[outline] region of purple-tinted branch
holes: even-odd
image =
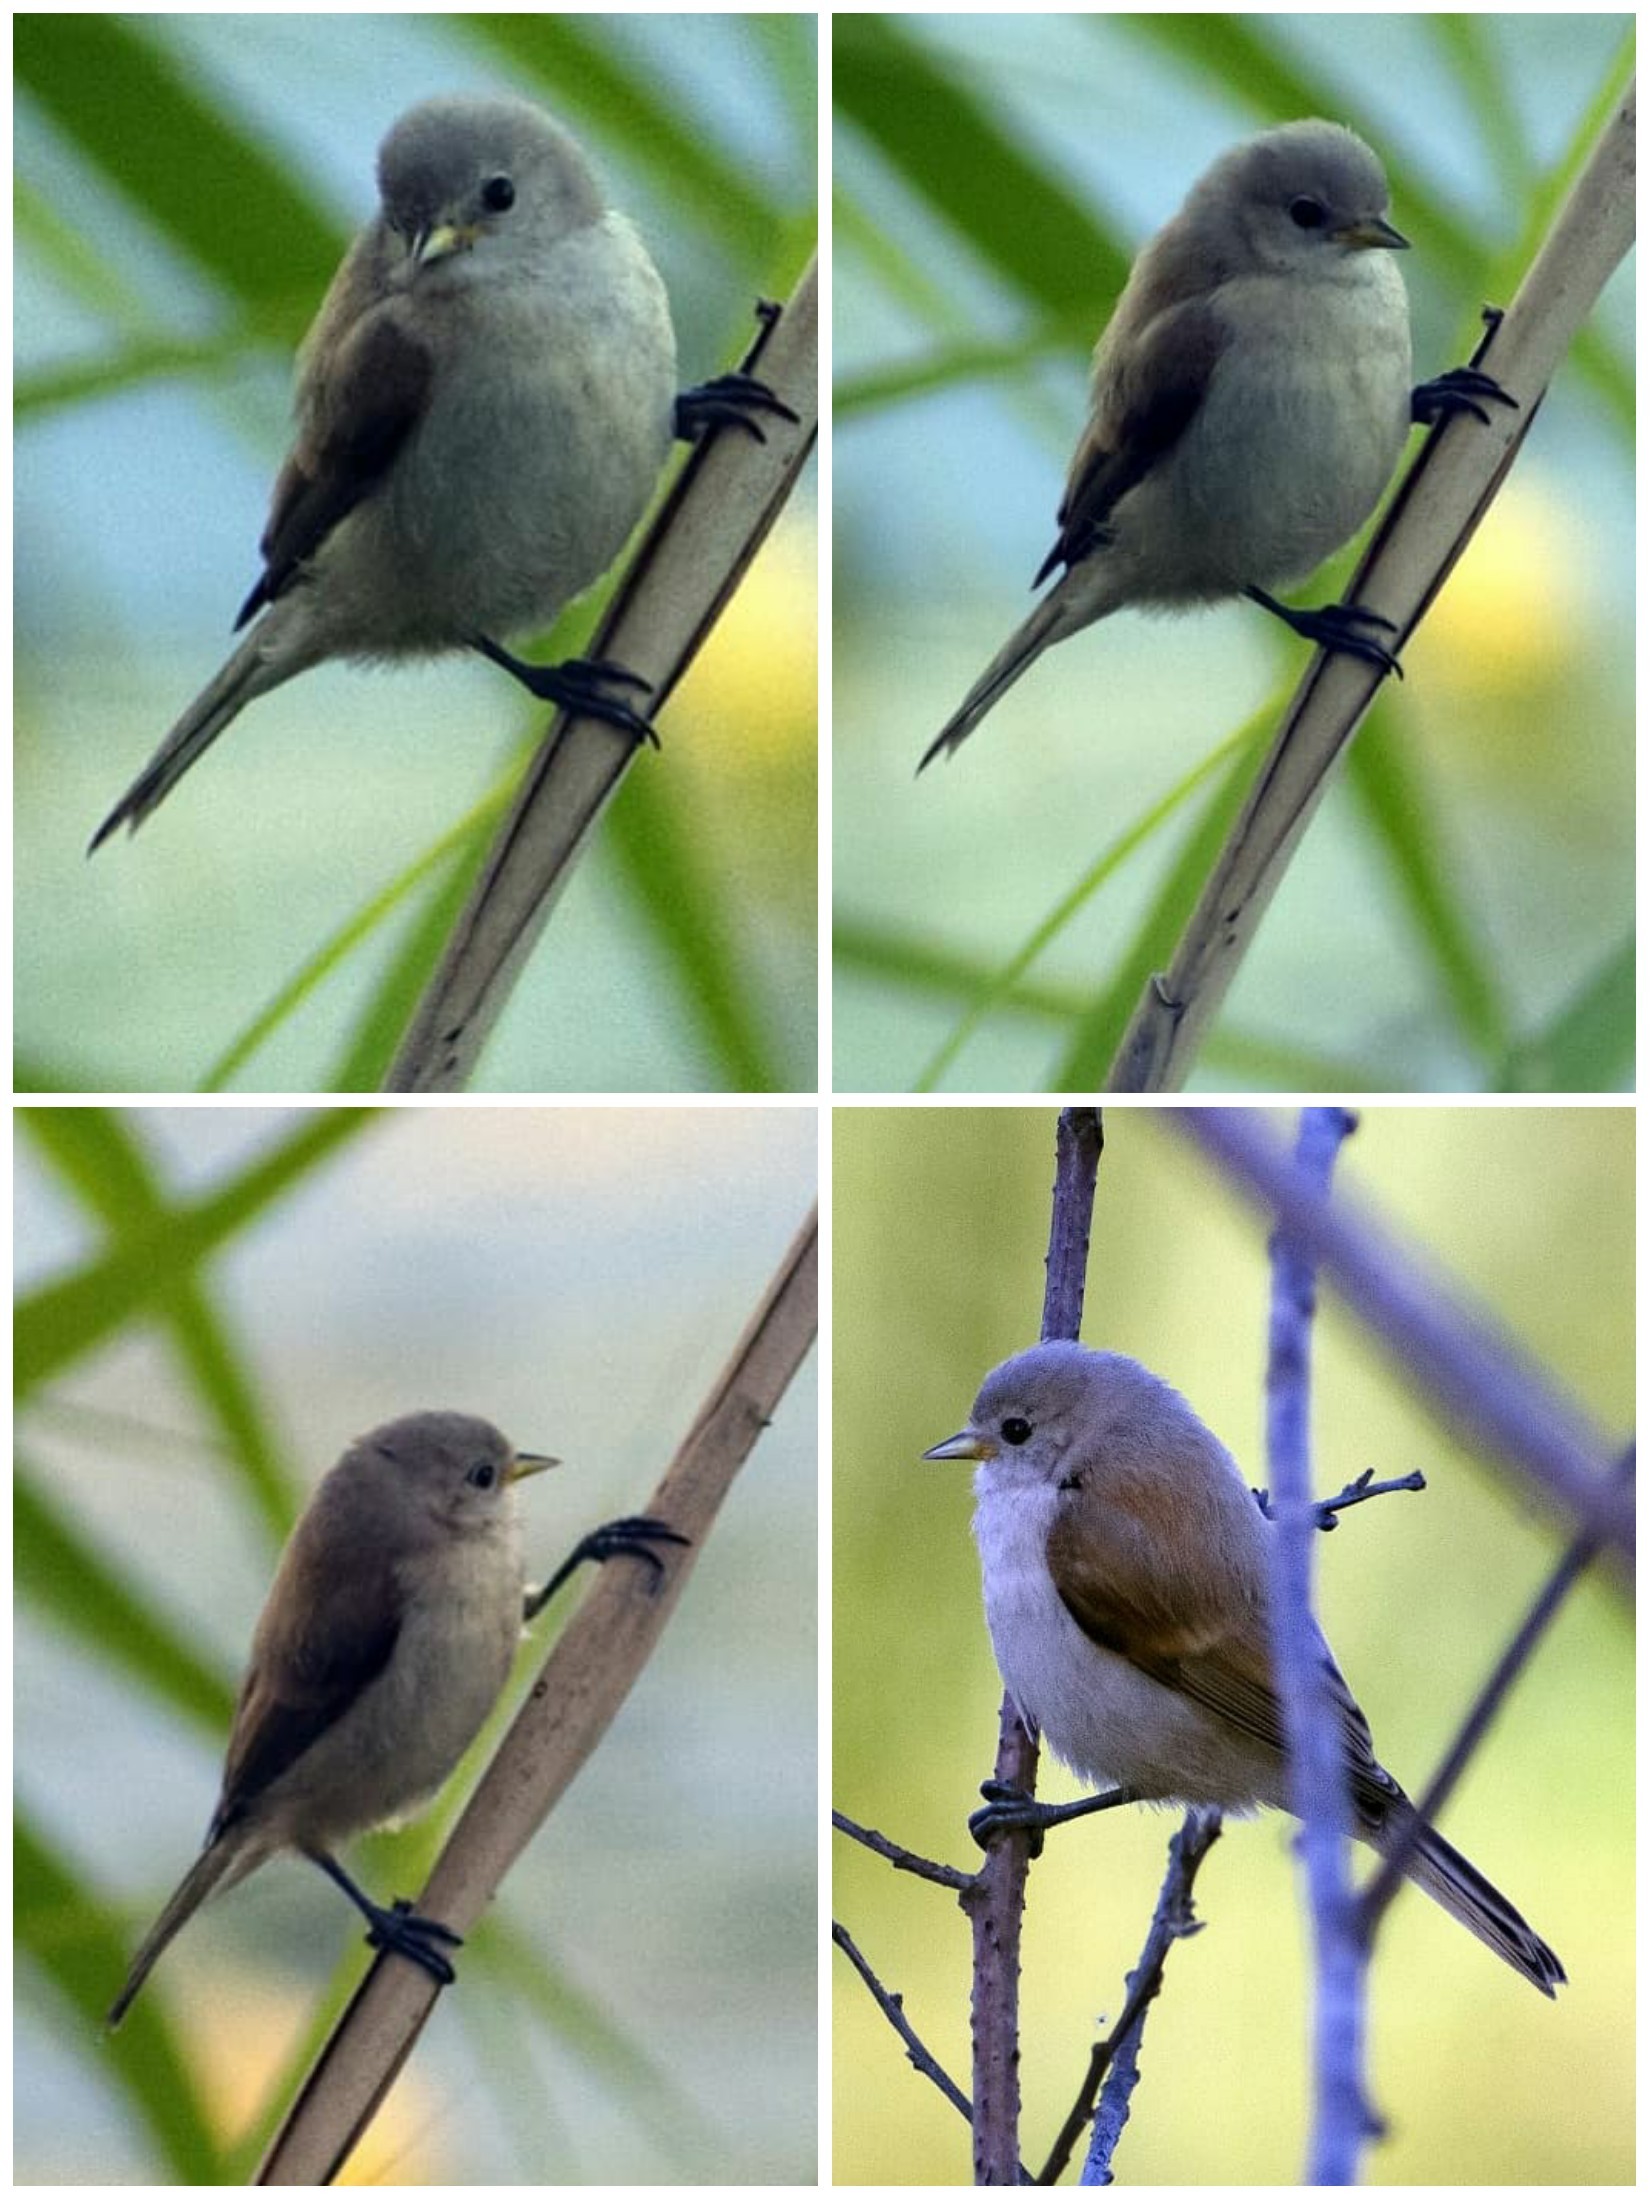
[[[1016,1830],[993,1840],[979,1871],[958,1896],[973,1933],[971,2016],[975,2110],[972,2118],[974,2178],[977,2185],[1020,2182],[1018,2126],[1019,2110],[1018,1990],[1022,1915],[1034,1835]],[[994,1778],[1033,1794],[1039,1746],[1023,1725],[1006,1692],[1001,1707]]]
[[[1313,2124],[1308,2182],[1317,2186],[1352,2183],[1371,2122],[1363,2080],[1367,1953],[1359,1934],[1346,1857],[1352,1812],[1340,1723],[1330,1689],[1324,1641],[1313,1611],[1313,1554],[1320,1515],[1312,1495],[1310,1455],[1310,1370],[1317,1281],[1312,1253],[1288,1223],[1280,1223],[1271,1240],[1272,1290],[1267,1381],[1267,1439],[1274,1534],[1270,1540],[1270,1616],[1273,1662],[1284,1716],[1290,1805],[1303,1826],[1299,1840],[1315,1953],[1313,2052]],[[1302,1198],[1327,1206],[1336,1157],[1356,1122],[1344,1109],[1303,1109],[1293,1166]]]
[[[1575,1522],[1630,1559],[1633,1547],[1633,1501],[1608,1472],[1614,1449],[1573,1400],[1560,1393],[1489,1315],[1394,1241],[1379,1225],[1341,1200],[1328,1206],[1298,1183],[1290,1158],[1252,1111],[1188,1106],[1164,1111],[1163,1122],[1196,1143],[1230,1179],[1255,1195],[1298,1237],[1352,1309],[1401,1363],[1406,1379],[1469,1444],[1495,1452],[1518,1475],[1527,1493],[1567,1511]]]
[[[1383,1494],[1424,1491],[1427,1487],[1424,1475],[1418,1469],[1396,1479],[1376,1480],[1373,1469],[1368,1469],[1334,1497],[1314,1501],[1315,1525],[1321,1532],[1330,1532],[1338,1526],[1337,1514],[1355,1505]],[[1252,1492],[1261,1511],[1269,1519],[1275,1517],[1269,1493],[1257,1490]]]
[[[1405,1864],[1423,1826],[1434,1823],[1493,1717],[1571,1589],[1602,1548],[1598,1537],[1586,1533],[1574,1540],[1560,1559],[1481,1691],[1438,1770],[1421,1795],[1414,1816],[1406,1822],[1400,1837],[1384,1856],[1381,1868],[1364,1891],[1359,1906],[1361,1927],[1367,1938],[1400,1886]],[[1630,1444],[1618,1460],[1613,1478],[1625,1487],[1632,1483],[1637,1449]]]

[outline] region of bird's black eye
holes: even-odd
[[[509,176],[500,174],[491,178],[482,186],[481,195],[482,204],[488,212],[501,213],[510,209],[515,201],[515,188]]]
[[[1031,1423],[1022,1416],[1010,1416],[1001,1423],[1001,1433],[1005,1442],[1011,1446],[1018,1447],[1028,1441],[1033,1432]]]
[[[466,1479],[471,1485],[483,1490],[491,1489],[495,1484],[498,1470],[495,1462],[483,1459],[474,1463],[468,1471]]]
[[[1328,217],[1324,203],[1305,195],[1293,199],[1288,210],[1290,218],[1296,226],[1304,230],[1311,230],[1323,227]]]

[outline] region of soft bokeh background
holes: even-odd
[[[951,1064],[934,1059],[969,1007],[1080,877],[1251,719],[1270,726],[1305,668],[1307,648],[1249,605],[1175,619],[1124,613],[1052,650],[951,761],[912,780],[922,750],[1030,600],[1084,407],[1088,355],[1134,254],[1215,155],[1253,130],[1315,111],[1357,127],[1387,162],[1422,377],[1470,356],[1481,302],[1507,300],[1630,63],[1631,17],[1617,14],[950,14],[837,17],[834,27],[834,647],[835,1085],[842,1091],[1079,1089],[1093,1079],[1060,1074],[1075,1020],[1120,973],[1213,797],[1208,781],[1109,878]],[[1199,1088],[1349,1091],[1632,1087],[1633,278],[1619,272],[1554,384],[1504,493],[1380,699],[1277,898],[1199,1070]],[[1343,558],[1298,597],[1333,601],[1351,565]]]
[[[19,1812],[15,2174],[22,2184],[234,2183],[365,1959],[358,1921],[314,1870],[280,1860],[195,1920],[166,1957],[113,2045],[98,2022],[137,1939],[197,1850],[214,1800],[231,1692],[293,1507],[354,1434],[396,1413],[438,1403],[477,1411],[566,1464],[522,1491],[529,1569],[542,1580],[587,1528],[643,1507],[809,1210],[816,1180],[815,1111],[779,1108],[324,1112],[25,1110],[17,1146],[20,1370],[33,1379],[19,1422],[14,1732]],[[809,1360],[740,1474],[666,1634],[613,1727],[489,1909],[354,2174],[374,2183],[807,2183],[814,2179],[817,2083],[817,1382]],[[365,1884],[413,1893],[527,1679],[582,1591],[574,1586],[538,1622],[500,1714],[425,1824],[355,1848]],[[247,1209],[194,1279],[178,1265],[201,1208],[291,1163],[285,1191]]]
[[[967,1468],[921,1463],[920,1452],[962,1426],[981,1376],[1038,1333],[1055,1128],[1052,1109],[837,1109],[834,1122],[833,1802],[850,1816],[925,1854],[967,1867],[976,1855],[963,1823],[992,1764],[1000,1689],[981,1612]],[[1423,1897],[1406,1890],[1383,1926],[1373,1974],[1371,2078],[1391,2134],[1367,2164],[1374,2183],[1565,2185],[1631,2182],[1634,2072],[1633,1697],[1630,1607],[1592,1577],[1571,1598],[1448,1807],[1446,1830],[1558,1948],[1573,1981],[1550,2006]],[[1321,1610],[1384,1760],[1412,1790],[1424,1781],[1562,1544],[1414,1403],[1403,1380],[1326,1289],[1314,1343],[1317,1486],[1422,1469],[1429,1488],[1360,1506],[1317,1545]],[[1616,1442],[1633,1418],[1633,1121],[1628,1110],[1423,1108],[1369,1110],[1339,1163],[1340,1187],[1382,1215],[1440,1275],[1460,1279]],[[1303,2162],[1308,1981],[1286,1819],[1231,1822],[1197,1883],[1203,1933],[1176,1949],[1147,2033],[1141,2085],[1116,2167],[1126,2183],[1224,2186],[1294,2182]],[[1154,1110],[1108,1106],[1083,1331],[1088,1342],[1133,1353],[1181,1389],[1261,1483],[1266,1276],[1265,1228]],[[1116,2013],[1160,1884],[1175,1815],[1136,1810],[1055,1831],[1032,1874],[1023,1967],[1024,2158],[1035,2168],[1076,2092],[1096,2028]],[[858,1979],[834,1957],[835,2176],[841,2183],[967,2183],[969,2138],[959,2117],[912,2068]],[[968,1926],[951,1898],[836,1838],[832,1906],[952,2076],[968,2085]],[[1039,1792],[1058,1800],[1083,1790],[1046,1757]]]
[[[503,90],[537,99],[573,129],[654,253],[670,293],[687,382],[735,365],[750,340],[754,299],[788,294],[813,244],[816,222],[816,27],[812,16],[608,15],[186,14],[20,18],[17,38],[16,1039],[25,1089],[136,1092],[192,1089],[331,936],[519,773],[545,711],[478,658],[378,671],[326,666],[256,706],[142,833],[84,860],[90,831],[225,654],[289,431],[291,357],[348,238],[373,209],[376,145],[401,111],[436,91]],[[483,1062],[480,1083],[502,1091],[815,1089],[817,580],[811,488],[788,511],[664,721],[663,742],[629,776]],[[243,1090],[304,1091],[376,1084],[359,1063],[389,1042],[455,871],[451,852],[233,1076]],[[528,653],[572,654],[591,632],[605,583]]]

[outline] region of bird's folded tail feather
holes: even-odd
[[[202,1852],[161,1913],[133,1959],[126,1981],[105,2021],[109,2030],[117,2028],[162,1952],[203,1901],[224,1881],[232,1865],[240,1865],[229,1880],[243,1876],[248,1859],[237,1853],[234,1843],[213,1840]]]
[[[1089,622],[1096,614],[1091,610],[1075,616],[1064,583],[1042,599],[995,656],[956,711],[925,752],[917,769],[920,774],[939,754],[953,752],[1046,648]]]
[[[249,701],[301,667],[291,663],[272,670],[265,622],[252,630],[174,725],[142,771],[106,817],[88,845],[90,854],[124,824],[135,829],[163,800]]]
[[[1431,1827],[1425,1828],[1404,1866],[1405,1875],[1549,1998],[1556,1998],[1555,1988],[1567,1980],[1561,1961],[1506,1898],[1467,1859]],[[1395,1811],[1388,1822],[1388,1834],[1395,1834],[1403,1820]]]

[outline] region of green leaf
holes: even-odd
[[[25,1968],[54,1988],[77,2013],[74,2025],[61,2027],[61,2038],[78,2043],[90,2066],[106,2071],[112,2062],[125,2080],[125,2094],[135,2116],[144,2121],[180,2185],[214,2185],[225,2181],[226,2158],[214,2135],[207,2105],[157,2003],[139,1998],[110,2052],[104,2050],[103,2019],[128,1960],[124,1935],[112,1914],[23,1808],[15,1812],[12,1854],[15,1946]]]
[[[1591,972],[1544,1030],[1516,1048],[1509,1057],[1502,1081],[1503,1089],[1522,1092],[1598,1092],[1631,1090],[1633,1081],[1636,999],[1636,956],[1634,940],[1630,935]]]
[[[715,876],[700,857],[698,844],[680,798],[661,790],[660,774],[632,771],[607,817],[608,846],[629,890],[649,922],[652,943],[682,988],[681,1006],[697,1024],[728,1089],[749,1092],[779,1090],[780,1078],[750,1003],[750,982],[741,970],[733,948],[733,927]]]
[[[381,925],[447,862],[456,866],[404,943],[346,1040],[337,1078],[362,1082],[334,1082],[329,1089],[342,1092],[376,1090],[414,1001],[433,970],[444,940],[433,925],[432,910],[449,911],[456,918],[485,846],[514,793],[513,771],[456,823],[420,853],[307,956],[208,1069],[202,1090],[223,1091],[263,1044],[292,1017]],[[406,1004],[400,1025],[389,1023],[398,1004]]]
[[[424,990],[428,986],[473,888],[494,819],[491,814],[466,835],[447,878],[439,883],[407,932],[345,1039],[346,1048],[327,1082],[338,1093],[379,1091]]]
[[[14,1592],[48,1615],[98,1661],[111,1662],[220,1742],[233,1718],[236,1688],[196,1655],[185,1624],[176,1624],[136,1590],[50,1501],[50,1476],[21,1458],[13,1478]]]
[[[14,1320],[14,1380],[20,1399],[29,1396],[135,1316],[164,1303],[175,1287],[266,1207],[377,1118],[377,1109],[336,1107],[304,1115],[293,1135],[220,1189],[200,1199],[171,1207],[132,1229],[106,1253],[81,1265],[68,1275],[18,1298]],[[35,1116],[51,1112],[33,1108],[17,1111],[32,1130]]]
[[[292,1483],[244,1355],[231,1340],[230,1334],[196,1279],[177,1277],[158,1306],[201,1399],[270,1526],[283,1534],[292,1515]],[[72,1188],[86,1209],[102,1218],[113,1240],[135,1235],[145,1240],[166,1225],[173,1203],[143,1148],[138,1120],[116,1109],[77,1108],[20,1110],[19,1127],[40,1154]]]
[[[1218,819],[1233,816],[1254,766],[1250,751],[1264,729],[1253,724],[1221,745],[1111,842],[996,975],[917,1079],[917,1091],[934,1091],[974,1030],[1002,1005],[1047,947],[1132,854],[1164,826],[1174,814],[1221,766],[1236,757],[1236,796],[1217,795],[1211,811]],[[1079,1019],[1079,1031],[1105,1027],[1120,1014],[1119,1038],[1146,979],[1171,947],[1179,929],[1164,933],[1184,895],[1174,884],[1184,870],[1184,855],[1173,876],[1167,898],[1161,897],[1128,959],[1095,1006]],[[1207,820],[1193,836],[1193,847],[1203,851],[1210,826]],[[1051,1090],[1073,1090],[1081,1087],[1056,1080]]]
[[[1172,865],[1112,979],[1082,1018],[1053,1077],[1053,1091],[1098,1090],[1117,1054],[1146,985],[1170,961],[1252,784],[1262,749],[1271,737],[1271,713],[1264,713],[1215,751],[1207,765],[1229,760],[1229,767]]]
[[[1059,322],[1081,329],[1093,321],[1095,298],[1120,291],[1129,270],[1119,244],[1062,185],[995,121],[989,105],[949,70],[897,15],[845,14],[834,18],[833,68],[835,112],[862,132],[936,216],[967,239],[983,260]]]
[[[853,972],[969,1008],[996,982],[997,967],[959,949],[892,933],[885,924],[869,925],[839,916],[833,931],[833,965],[839,974]],[[1225,1019],[1210,1036],[1202,1058],[1210,1067],[1230,1072],[1232,1089],[1270,1089],[1293,1092],[1368,1092],[1381,1089],[1388,1072],[1384,1065],[1337,1056],[1244,1033]],[[1004,1011],[1075,1026],[1089,1003],[1089,995],[1071,981],[1041,981],[1026,975],[1016,982],[999,1004]]]
[[[221,93],[205,99],[154,28],[157,18],[38,11],[14,16],[14,66],[17,84],[105,178],[232,296],[251,304],[317,295],[330,279],[342,251],[343,234],[291,180],[291,165],[226,120]]]
[[[1498,1058],[1508,1045],[1509,1029],[1505,1000],[1496,973],[1479,946],[1470,912],[1457,887],[1424,781],[1412,771],[1395,723],[1365,725],[1349,759],[1349,780],[1412,920],[1414,933],[1451,1004],[1460,1038],[1469,1051],[1485,1058]]]

